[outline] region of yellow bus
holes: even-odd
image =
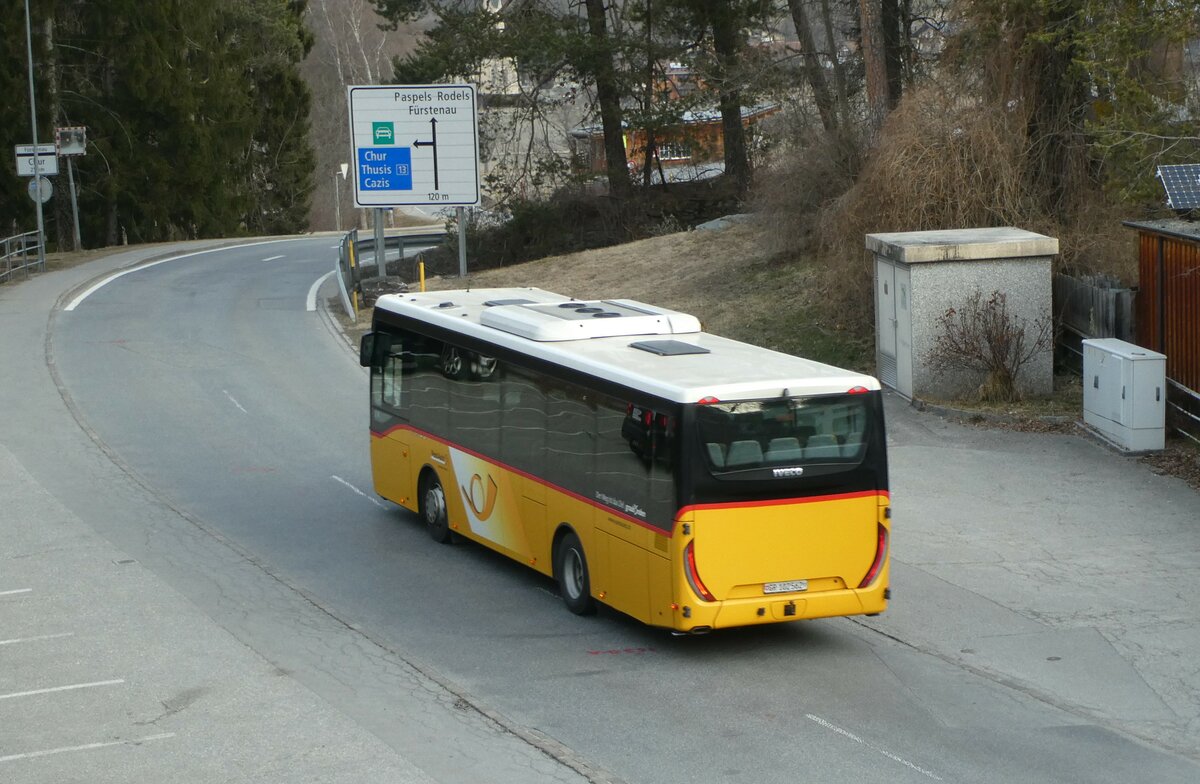
[[[459,536],[483,544],[555,579],[566,606],[576,614],[592,614],[598,601],[645,623],[683,633],[821,617],[881,613],[888,603],[890,517],[883,407],[879,382],[867,376],[706,333],[691,315],[628,300],[579,301],[533,287],[384,295],[376,303],[371,331],[362,340],[361,363],[370,369],[371,457],[376,493],[420,515],[433,539],[446,544]]]

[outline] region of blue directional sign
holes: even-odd
[[[370,147],[358,149],[357,170],[357,180],[359,189],[363,191],[411,191],[413,187],[411,160],[411,147]]]
[[[361,207],[386,207],[404,205],[439,206],[464,206],[480,204],[476,92],[474,85],[457,84],[433,85],[352,86],[348,88],[350,132],[355,164],[355,204]]]

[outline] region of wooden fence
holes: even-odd
[[[1200,441],[1200,224],[1174,220],[1143,223],[1128,222],[1124,225],[1139,231],[1139,287],[1136,312],[1137,319],[1136,342],[1140,345],[1167,355],[1166,372],[1168,379],[1171,425]]]

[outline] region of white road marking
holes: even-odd
[[[17,589],[2,591],[0,591],[0,596],[14,595],[19,594],[31,592],[33,590],[30,588],[25,588],[21,589]]]
[[[0,694],[0,700],[29,696],[83,689],[88,688],[121,684],[125,682],[123,679],[112,680],[97,682],[77,684],[6,694]]]
[[[241,411],[248,414],[248,411],[226,390],[222,390],[228,399]]]
[[[306,306],[306,310],[311,312],[316,310],[316,300],[318,291],[321,285],[330,277],[334,274],[334,271],[330,271],[315,281],[310,288],[307,297]]]
[[[882,748],[872,744],[852,733],[824,719],[812,714],[806,714],[807,718],[822,726],[846,737],[900,764],[935,780],[942,781],[941,777],[910,762]]]
[[[84,751],[115,746],[130,745],[139,745],[147,742],[175,737],[175,733],[162,733],[135,739],[101,742],[69,747],[62,747],[31,752],[0,756],[0,763],[48,756],[72,752]]]
[[[380,508],[386,508],[384,504],[374,497],[366,494],[347,481],[335,475],[330,477],[337,482],[345,486],[358,495],[367,499]]]
[[[264,262],[267,262],[284,258],[286,257],[283,255],[277,255],[269,257],[263,259]]]
[[[74,633],[66,632],[46,635],[42,635],[23,638],[16,638],[4,640],[0,640],[0,645],[16,644],[61,638],[73,636]]]
[[[101,280],[80,294],[65,307],[64,311],[72,311],[91,295],[109,283],[128,274],[169,262],[215,252],[231,250],[280,242],[286,242],[299,241],[308,238],[293,238],[291,239],[273,240],[207,249],[169,257],[137,266],[117,272]]]

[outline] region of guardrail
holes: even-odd
[[[39,266],[40,250],[39,233],[35,231],[16,235],[0,240],[0,282],[8,281],[17,270],[24,270],[27,277],[29,267]]]
[[[445,231],[385,236],[384,241],[384,252],[377,255],[374,236],[359,239],[359,233],[356,229],[345,234],[340,242],[338,263],[336,268],[340,295],[343,307],[351,320],[357,321],[359,309],[363,301],[363,282],[386,277],[387,263],[394,260],[398,261],[404,258],[408,249],[439,244],[448,238]]]

